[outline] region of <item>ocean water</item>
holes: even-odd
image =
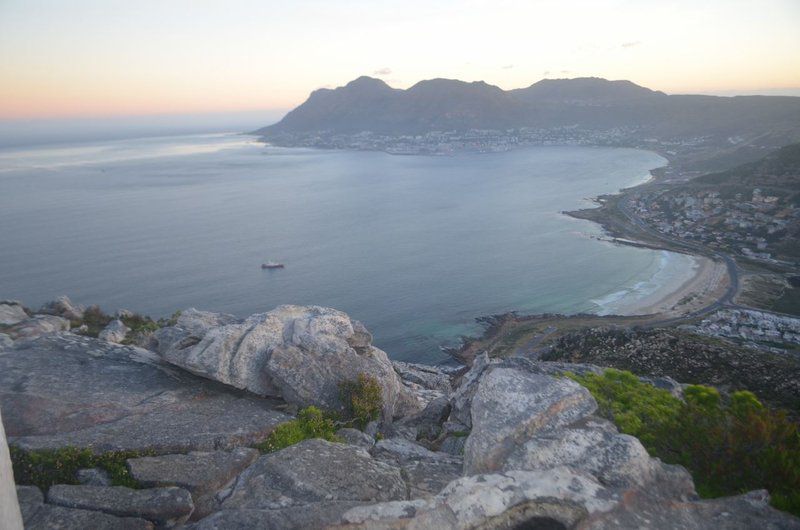
[[[326,305],[341,309],[367,324],[377,344],[396,359],[433,363],[443,359],[440,346],[456,344],[461,336],[479,332],[475,317],[514,310],[522,312],[614,312],[677,277],[684,277],[693,264],[686,256],[609,244],[594,238],[602,233],[595,224],[567,217],[559,212],[588,206],[588,198],[639,183],[666,160],[653,153],[630,149],[571,147],[540,147],[493,154],[462,154],[450,157],[394,156],[381,153],[277,148],[260,144],[247,136],[214,134],[2,150],[0,156],[0,298],[17,298],[34,307],[62,293],[83,304],[97,303],[110,312],[122,307],[159,317],[189,307],[246,315],[289,303]],[[262,270],[259,265],[268,259],[286,263],[283,270]]]

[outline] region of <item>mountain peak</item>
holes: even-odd
[[[582,77],[579,78],[543,79],[526,88],[510,91],[517,96],[525,100],[576,101],[608,101],[660,95],[664,95],[663,93],[646,88],[627,80],[612,80],[596,77]]]
[[[348,89],[366,89],[393,90],[387,83],[380,79],[379,79],[364,75],[357,78],[347,83],[343,88]]]

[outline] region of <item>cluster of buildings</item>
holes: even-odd
[[[775,248],[777,242],[785,245],[787,238],[793,237],[800,222],[800,208],[793,204],[787,204],[781,197],[765,194],[757,187],[749,193],[742,192],[727,196],[708,188],[681,187],[673,190],[639,194],[632,199],[631,206],[636,214],[660,232],[672,237],[696,242],[751,258],[774,262],[780,261]]]
[[[608,129],[588,129],[574,125],[558,127],[540,128],[526,127],[502,130],[492,129],[471,129],[464,131],[433,131],[422,134],[390,135],[365,131],[349,134],[320,131],[297,133],[283,133],[271,136],[269,140],[272,144],[293,147],[382,151],[394,154],[433,155],[446,155],[458,152],[501,152],[522,146],[555,145],[619,146],[655,149],[670,154],[676,149],[684,149],[708,141],[704,137],[676,140],[663,140],[652,138],[641,138],[641,134],[636,127],[620,127]]]
[[[796,318],[752,310],[727,309],[715,312],[696,326],[695,331],[707,335],[741,340],[759,346],[772,346],[778,349],[793,348],[800,345],[800,318]]]

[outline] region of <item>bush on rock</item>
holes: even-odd
[[[379,419],[383,406],[381,386],[375,377],[362,373],[354,380],[341,382],[339,386],[341,400],[344,404],[349,419],[362,430],[369,422]]]
[[[337,427],[334,418],[314,406],[310,406],[299,412],[297,419],[280,424],[269,436],[265,441],[255,447],[264,453],[274,452],[308,439],[319,438],[329,441],[339,441],[335,433]]]
[[[774,507],[800,515],[800,428],[787,417],[786,412],[767,408],[749,391],[737,391],[725,400],[715,388],[699,385],[688,385],[684,391],[685,401],[679,400],[666,391],[642,382],[631,372],[609,369],[602,374],[568,375],[586,387],[598,402],[600,414],[615,422],[620,430],[639,438],[650,453],[668,463],[684,465],[693,476],[698,493],[704,497],[719,497],[764,488],[770,492]]]

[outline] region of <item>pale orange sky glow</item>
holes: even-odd
[[[795,0],[709,0],[705,2],[638,0],[535,0],[495,0],[374,2],[305,0],[296,2],[187,0],[123,2],[115,0],[5,0],[0,3],[0,119],[184,113],[260,109],[288,109],[302,102],[316,87],[341,85],[360,75],[374,75],[401,89],[423,79],[442,77],[485,81],[506,89],[526,86],[543,78],[591,76],[630,80],[669,93],[757,92],[800,89],[800,3]]]

